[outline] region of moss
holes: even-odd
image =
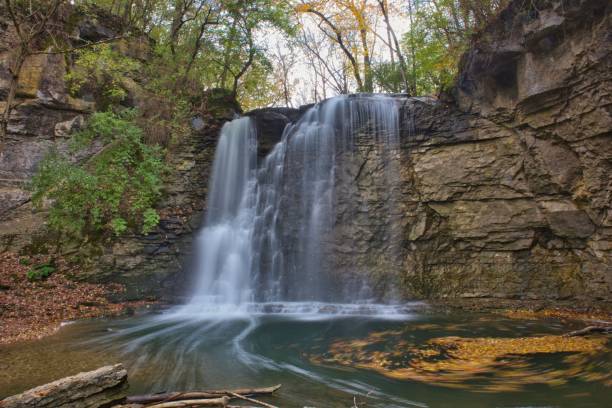
[[[235,113],[242,113],[242,110],[237,101],[235,96],[229,90],[221,88],[213,88],[208,90],[202,95],[198,95],[191,98],[192,106],[201,106],[201,109],[212,115],[212,116],[217,118],[230,117]]]

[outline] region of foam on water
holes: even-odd
[[[164,318],[175,319],[185,318],[206,320],[225,319],[247,319],[253,316],[269,315],[274,316],[281,316],[289,319],[304,320],[320,320],[347,317],[363,317],[387,320],[408,320],[414,318],[416,311],[425,307],[425,303],[413,302],[392,305],[362,302],[363,303],[336,303],[314,302],[266,302],[260,303],[248,302],[238,305],[226,303],[219,303],[208,300],[200,300],[170,311]]]

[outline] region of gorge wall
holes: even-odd
[[[440,99],[395,97],[401,113],[401,147],[390,153],[378,143],[376,135],[366,126],[355,135],[355,149],[343,152],[336,160],[335,224],[324,243],[328,273],[340,289],[358,291],[360,282],[368,282],[377,298],[419,297],[436,298],[572,299],[612,302],[612,228],[610,210],[612,187],[611,41],[610,6],[607,1],[515,1],[476,39],[462,61],[458,83],[452,94]],[[254,112],[262,140],[279,138],[278,126],[267,125],[261,112]],[[289,231],[281,238],[287,247],[297,248],[296,240],[305,239]],[[277,110],[265,117],[270,122],[281,113]]]
[[[377,298],[448,298],[573,299],[604,303],[612,301],[612,177],[611,6],[605,0],[531,1],[516,0],[480,34],[462,60],[458,82],[452,93],[439,99],[395,97],[400,110],[400,146],[390,153],[381,148],[368,128],[358,132],[354,150],[337,158],[343,170],[336,173],[335,224],[324,246],[329,258],[328,273],[338,286],[355,289],[345,282],[369,281]],[[161,220],[159,227],[147,236],[128,236],[104,247],[81,277],[91,280],[118,281],[126,284],[130,298],[156,297],[180,293],[189,277],[185,274],[193,237],[205,209],[209,171],[220,126],[240,109],[222,95],[219,112],[204,102],[193,109],[192,133],[174,147],[168,160],[173,169],[165,185],[165,197],[159,205]],[[64,139],[95,107],[89,101],[70,98],[63,82],[66,61],[48,55],[30,63],[20,94],[23,101],[12,119],[7,147],[0,158],[0,250],[22,251],[44,224],[44,215],[31,210],[26,184],[48,146]],[[258,127],[259,156],[263,158],[279,139],[285,124],[298,120],[305,109],[274,108],[250,112]],[[97,22],[84,25],[83,33],[95,32]],[[287,246],[301,236],[283,236]]]
[[[405,252],[398,260],[406,291],[434,297],[487,297],[541,299],[575,298],[612,301],[612,220],[610,210],[612,190],[612,168],[611,5],[605,1],[556,1],[528,2],[514,1],[478,38],[463,59],[453,100],[436,102],[423,99],[408,99],[404,103],[399,199],[403,207],[400,215]],[[364,149],[363,165],[356,180],[363,192],[359,199],[372,199],[377,162],[368,159],[376,149],[370,146]],[[368,248],[369,237],[349,231],[349,235],[360,237],[357,247]],[[368,249],[362,252],[364,261],[373,259]],[[374,192],[374,201],[383,202],[385,198]]]
[[[241,109],[227,91],[214,89],[196,96],[190,108],[189,133],[168,145],[166,161],[170,170],[165,181],[163,198],[158,204],[160,223],[156,230],[147,235],[134,234],[100,244],[95,248],[88,248],[87,262],[80,267],[75,279],[99,282],[116,282],[125,284],[126,291],[118,296],[118,300],[169,297],[183,292],[187,280],[183,272],[190,259],[192,236],[199,227],[205,206],[209,173],[220,128]],[[26,59],[19,78],[16,99],[17,104],[10,118],[6,143],[0,151],[0,252],[15,252],[25,257],[40,252],[54,254],[57,239],[49,235],[45,222],[45,211],[36,211],[30,202],[31,194],[28,185],[39,163],[52,147],[64,152],[68,149],[71,134],[82,128],[91,113],[104,109],[96,99],[95,92],[84,91],[75,96],[69,92],[66,76],[74,67],[74,61],[61,54],[34,54]],[[71,30],[68,34],[73,46],[118,37],[120,28],[112,16],[95,7],[90,9],[71,8],[59,17],[65,20],[55,22]],[[0,110],[4,108],[10,77],[9,65],[16,39],[14,30],[5,14],[0,14]],[[124,77],[121,86],[128,95],[120,104],[155,116],[155,106],[163,109],[164,103],[144,88],[141,77]],[[151,59],[151,46],[149,37],[136,35],[113,43],[113,50],[145,64]],[[95,143],[77,159],[85,159],[101,150],[102,146]],[[64,243],[63,251],[74,252],[80,242]]]

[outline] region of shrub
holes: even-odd
[[[122,84],[123,78],[132,75],[140,69],[140,62],[125,56],[114,50],[110,44],[100,44],[77,51],[74,67],[65,77],[69,90],[74,96],[83,91],[92,92],[101,107],[106,107],[123,101],[128,94]]]
[[[55,272],[56,268],[52,261],[47,263],[41,264],[35,266],[29,270],[26,275],[28,280],[32,282],[35,281],[39,281],[47,279],[51,274]]]
[[[122,235],[130,231],[148,233],[157,225],[159,218],[153,206],[161,195],[162,179],[165,168],[162,149],[157,146],[150,146],[144,143],[142,131],[134,122],[136,111],[126,110],[119,113],[105,112],[93,114],[84,130],[74,135],[72,139],[72,157],[83,156],[75,153],[92,147],[95,140],[103,143],[96,153],[79,162],[57,151],[53,151],[43,159],[32,181],[33,203],[39,208],[49,203],[48,224],[51,229],[67,236],[87,241],[102,238]]]

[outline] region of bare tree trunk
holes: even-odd
[[[400,67],[400,74],[401,74],[405,92],[412,95],[416,94],[416,87],[414,83],[412,88],[410,85],[408,79],[406,62],[396,35],[390,23],[388,12],[388,6],[386,0],[378,0],[379,5],[381,9],[385,23],[387,27],[387,33],[391,36],[393,40],[393,44],[397,55]],[[391,40],[389,40],[389,46],[392,50],[394,48],[391,45]],[[412,0],[408,0],[410,10],[411,9],[410,2]],[[411,30],[413,30],[412,21],[411,22]],[[412,40],[412,34],[411,37]]]
[[[230,68],[229,69],[229,64],[231,52],[231,47],[227,47],[226,51],[224,54],[223,66],[223,70],[220,76],[220,81],[219,79],[220,87],[225,87],[225,85]],[[230,33],[234,31],[236,27],[237,23],[237,19],[233,19],[232,25],[230,29]]]
[[[411,95],[416,95],[417,91],[416,78],[416,58],[414,38],[414,13],[418,11],[413,9],[412,0],[408,0],[409,15],[410,25],[410,46],[411,68],[412,72],[411,91]]]
[[[343,52],[350,61],[355,79],[360,90],[363,90],[364,86],[361,76],[359,66],[355,57],[350,51],[347,47],[340,31],[327,17],[320,12],[316,10],[312,9],[308,9],[308,13],[309,12],[316,15],[334,32],[335,38],[330,36],[340,47]],[[329,34],[324,31],[327,36]]]
[[[19,82],[20,74],[23,64],[27,56],[27,52],[23,47],[19,47],[16,52],[13,64],[10,68],[10,77],[9,88],[0,125],[0,151],[1,153],[4,149],[8,132],[8,127],[13,108]]]
[[[232,88],[232,95],[236,96],[238,87],[239,81],[242,77],[248,70],[251,66],[254,60],[255,54],[255,47],[253,41],[252,33],[247,21],[245,21],[245,31],[247,38],[249,49],[249,55],[247,60],[241,69],[234,77]]]
[[[360,36],[362,44],[363,52],[364,74],[364,91],[369,93],[373,92],[373,75],[370,56],[369,49],[367,42],[367,30],[364,26],[360,30]]]

